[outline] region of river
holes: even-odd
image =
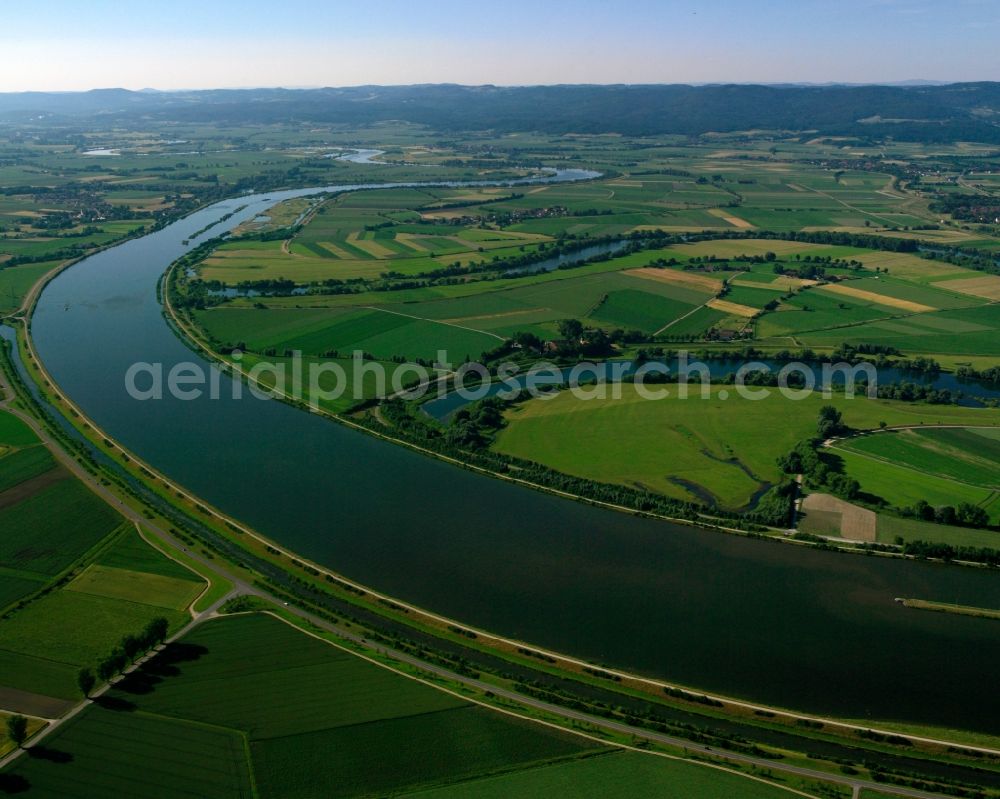
[[[858,718],[895,719],[1000,733],[1000,692],[996,692],[995,664],[1000,661],[1000,624],[988,620],[909,610],[892,601],[898,595],[1000,608],[1000,580],[995,572],[802,549],[616,513],[561,499],[447,465],[272,400],[233,399],[224,380],[223,399],[135,401],[126,394],[123,375],[132,363],[202,361],[167,326],[156,296],[157,283],[168,265],[195,245],[189,237],[228,214],[227,229],[259,214],[279,200],[325,191],[386,187],[378,184],[246,195],[205,208],[158,231],[95,255],[62,272],[42,293],[31,325],[38,353],[61,388],[103,429],[169,477],[280,543],[359,582],[472,625],[592,660],[728,695],[814,712]],[[592,172],[555,174],[545,180],[592,177]]]

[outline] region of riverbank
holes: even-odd
[[[810,624],[820,641],[836,641],[845,617],[878,620],[872,635],[895,636],[905,616],[881,617],[882,602],[847,601],[835,617],[818,605],[825,584],[861,570],[876,584],[889,586],[888,608],[894,595],[913,595],[913,581],[926,581],[972,605],[992,585],[966,572],[879,558],[840,565],[831,553],[775,547],[561,500],[415,455],[400,447],[275,403],[251,400],[135,402],[124,394],[120,375],[137,360],[208,365],[180,343],[164,322],[154,289],[189,231],[230,210],[230,203],[64,274],[45,294],[32,321],[32,345],[64,392],[114,437],[197,496],[203,497],[292,551],[415,606],[557,652],[570,652],[581,660],[619,666],[683,685],[713,686],[715,694],[780,701],[795,708],[802,701],[821,711],[852,710],[835,690],[821,696],[781,679],[727,670],[724,658],[704,660],[704,651],[737,647],[750,665],[766,657],[801,663],[793,634],[772,637],[765,652],[743,632],[767,628],[769,601],[792,602],[809,609]],[[861,693],[893,715],[906,707],[914,720],[937,721],[889,685],[886,690],[853,682],[849,695]],[[903,649],[919,662],[934,662],[940,630],[905,636]],[[717,588],[700,600],[697,625],[685,609],[697,591],[683,575],[712,579]],[[733,595],[762,580],[775,588],[748,602]],[[805,659],[835,685],[842,679],[817,662],[814,653]],[[549,624],[556,616],[590,621],[584,625]],[[635,599],[655,596],[663,601],[643,603],[643,613],[635,613]],[[254,463],[288,463],[287,468],[253,469]],[[669,669],[661,669],[665,647],[670,647]],[[107,304],[106,297],[126,297],[130,303]],[[263,205],[260,200],[240,215],[250,216]],[[358,514],[357,497],[365,496],[364,514]],[[196,509],[196,517],[225,526]],[[546,580],[528,579],[544,568]],[[73,309],[63,312],[67,297],[73,297]],[[422,513],[432,502],[438,513]]]
[[[695,689],[655,680],[571,657],[521,641],[509,639],[464,625],[452,619],[428,612],[360,585],[318,565],[302,559],[180,489],[118,444],[113,442],[70,401],[55,389],[43,366],[33,354],[29,336],[24,347],[34,359],[38,377],[53,390],[58,401],[66,405],[72,417],[71,423],[95,443],[101,442],[116,455],[122,466],[144,481],[161,481],[168,494],[185,500],[186,512],[207,511],[227,529],[246,535],[260,546],[253,548],[254,554],[268,556],[287,570],[290,563],[315,578],[322,578],[328,591],[331,579],[342,589],[342,596],[351,603],[448,639],[498,654],[518,664],[542,669],[544,673],[569,675],[593,684],[606,684],[609,679],[622,688],[656,697],[672,696],[681,698],[681,706],[711,707],[720,715],[751,719],[767,718],[773,724],[799,727],[817,723],[834,734],[857,735],[858,725],[823,717],[804,715],[783,709],[702,693]],[[955,744],[923,736],[918,739],[933,747]],[[881,735],[894,735],[892,725],[865,729]],[[981,747],[960,744],[971,750]],[[983,746],[983,751],[995,751]]]

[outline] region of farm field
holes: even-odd
[[[964,503],[980,506],[988,512],[991,522],[995,524],[1000,514],[996,501],[999,495],[992,489],[968,484],[930,474],[892,461],[861,454],[839,447],[834,447],[834,454],[843,461],[846,473],[859,481],[863,493],[879,498],[896,507],[910,507],[923,500],[936,507]]]
[[[976,429],[962,428],[936,428],[936,429],[888,431],[884,433],[846,440],[839,445],[843,448],[901,465],[932,475],[990,488],[1000,489],[1000,441],[988,435],[982,435]],[[988,434],[996,431],[992,429],[982,431]]]
[[[797,529],[803,532],[815,535],[838,537],[858,541],[875,542],[877,538],[878,517],[875,512],[828,494],[814,492],[809,494],[803,499]]]
[[[731,792],[760,799],[790,795],[786,791],[723,770],[641,754],[620,752],[587,739],[494,712],[407,678],[317,640],[267,615],[249,614],[205,622],[117,686],[105,700],[87,709],[44,742],[50,758],[20,758],[1,777],[28,795],[53,795],[75,786],[75,796],[139,795],[188,796],[195,790],[211,796],[247,796],[252,784],[260,797],[313,797],[320,785],[323,797],[350,797],[393,795],[442,797],[534,795],[567,790],[578,796],[627,796],[650,792],[664,796],[707,797]],[[97,771],[100,777],[88,776],[81,791],[80,775]]]
[[[910,518],[903,518],[885,513],[879,513],[877,521],[877,541],[885,543],[894,543],[897,538],[907,541],[919,541],[944,540],[953,545],[989,548],[998,548],[1000,534],[993,530],[985,530],[941,524]]]
[[[478,293],[435,298],[427,293],[393,302],[401,292],[362,295],[379,304],[363,306],[326,297],[328,307],[288,308],[286,304],[264,310],[232,305],[196,312],[195,319],[213,341],[232,346],[242,343],[252,352],[282,354],[297,349],[308,355],[361,350],[383,359],[398,357],[431,360],[443,349],[453,361],[479,357],[485,351],[496,348],[517,331],[532,332],[542,338],[557,338],[557,321],[573,317],[609,330],[617,328],[653,333],[667,328],[684,317],[689,329],[703,331],[722,314],[695,328],[690,316],[721,287],[721,280],[652,280],[629,272],[637,260],[631,255],[603,263],[601,272],[578,270],[530,278],[472,284]],[[687,273],[658,270],[685,279]]]
[[[323,796],[379,795],[512,769],[555,762],[602,750],[599,744],[494,713],[384,669],[310,637],[269,616],[251,615],[208,621],[115,688],[106,707],[93,707],[46,742],[52,750],[69,754],[72,759],[22,759],[6,775],[23,778],[37,795],[48,795],[88,771],[105,756],[96,740],[117,740],[115,768],[101,769],[102,779],[89,795],[146,795],[154,784],[157,796],[183,795],[189,767],[179,770],[138,768],[154,745],[161,748],[158,763],[184,760],[191,747],[187,730],[201,730],[215,736],[190,768],[219,783],[220,795],[238,795],[251,778],[262,796],[315,796],[316,785],[324,785]],[[206,768],[211,753],[221,758],[216,768]]]
[[[859,315],[850,316],[851,326],[844,324],[826,329],[811,319],[796,329],[774,330],[763,327],[760,334],[770,336],[792,333],[797,341],[806,346],[827,346],[845,343],[857,344],[874,341],[898,348],[904,352],[949,355],[968,355],[1000,357],[1000,305],[986,305],[967,309],[937,311],[895,319],[869,311],[867,320]],[[773,316],[783,322],[786,318],[778,313]],[[770,323],[771,317],[765,317],[762,323]]]
[[[0,541],[0,564],[50,578],[55,577],[99,542],[120,524],[120,519],[116,513],[81,484],[67,476],[47,486],[38,492],[0,510],[0,528],[6,533]]]
[[[572,796],[581,799],[627,799],[638,796],[655,796],[664,799],[713,799],[720,796],[738,796],[742,799],[760,799],[795,796],[780,787],[750,780],[742,776],[678,761],[634,753],[617,752],[516,772],[512,774],[473,780],[448,787],[404,794],[414,799],[503,799],[514,796]]]
[[[10,313],[18,309],[33,284],[59,262],[44,262],[36,264],[31,264],[0,269],[0,315]]]
[[[934,423],[1000,424],[999,411],[835,396],[827,401],[816,393],[800,401],[791,401],[775,393],[763,401],[753,401],[734,396],[721,400],[719,392],[731,389],[714,387],[710,399],[701,399],[699,386],[691,386],[689,399],[677,398],[677,385],[647,387],[651,390],[668,388],[670,396],[654,400],[644,399],[631,384],[621,385],[622,398],[581,400],[564,391],[551,400],[533,399],[506,412],[507,426],[500,432],[494,446],[500,452],[544,464],[567,473],[599,481],[646,488],[679,499],[713,502],[723,508],[745,507],[763,486],[781,479],[775,460],[814,432],[820,406],[831,403],[843,411],[845,424],[857,429],[875,429],[882,420],[891,425]],[[771,422],[779,416],[784,422],[777,429]]]
[[[187,617],[186,608],[205,586],[201,578],[148,546],[113,509],[60,467],[30,429],[10,413],[0,412],[0,445],[5,446],[0,462],[0,610],[5,611],[0,621],[0,707],[30,713],[55,713],[61,701],[77,700],[76,674],[80,667],[92,667],[114,647],[123,635],[140,631],[153,618],[164,615],[176,629]],[[64,581],[52,590],[53,580]],[[49,592],[32,598],[47,587]]]
[[[308,357],[360,349],[379,359],[431,360],[443,349],[452,361],[477,359],[520,331],[545,340],[558,339],[558,322],[570,317],[606,331],[627,330],[632,340],[692,340],[750,334],[764,345],[831,347],[844,343],[886,342],[907,354],[958,355],[964,353],[1000,356],[1000,320],[987,288],[978,294],[964,282],[985,280],[969,269],[904,253],[772,239],[714,239],[618,255],[569,270],[514,276],[487,272],[458,279],[412,281],[414,274],[441,267],[412,249],[472,243],[483,258],[519,256],[550,244],[562,219],[545,218],[549,239],[490,249],[486,245],[524,234],[524,223],[509,225],[509,216],[546,208],[538,204],[556,187],[544,187],[519,199],[479,197],[474,212],[491,216],[457,216],[441,231],[420,233],[421,202],[447,200],[413,191],[359,193],[352,202],[328,200],[290,242],[228,242],[200,267],[202,278],[234,285],[239,281],[282,277],[303,284],[331,279],[308,271],[320,260],[345,265],[363,256],[366,272],[335,278],[356,281],[348,293],[232,298],[220,306],[192,312],[192,320],[219,346],[243,345],[253,353],[280,356],[299,349]],[[271,274],[270,260],[303,267],[304,271]],[[404,222],[396,211],[378,210],[383,203],[412,205]],[[829,283],[797,277],[803,267],[820,270]],[[594,184],[560,187],[561,192],[593,193]],[[374,264],[405,264],[376,274]],[[468,220],[494,219],[489,227],[470,225]],[[220,259],[234,269],[223,275]],[[572,235],[598,235],[580,228]],[[469,263],[461,258],[444,265]],[[602,227],[601,235],[616,234]]]
[[[147,120],[112,130],[86,127],[49,136],[40,117],[27,137],[0,132],[0,316],[16,308],[34,279],[54,265],[219,200],[236,210],[245,194],[360,182],[502,180],[570,165],[606,174],[577,184],[396,188],[332,193],[280,203],[244,225],[200,264],[178,268],[180,310],[220,353],[239,347],[244,370],[266,364],[292,369],[292,353],[345,370],[344,394],[321,405],[391,429],[398,406],[360,410],[356,401],[386,394],[371,372],[356,378],[347,354],[358,349],[391,376],[406,374],[406,361],[478,359],[524,332],[506,356],[568,361],[609,335],[600,357],[660,357],[662,349],[706,347],[735,354],[746,348],[832,351],[845,343],[879,345],[893,358],[929,354],[951,368],[969,361],[979,369],[1000,364],[1000,276],[967,268],[974,248],[1000,250],[1000,226],[953,218],[935,205],[943,196],[1000,186],[984,169],[996,147],[798,136],[784,132],[632,137],[484,131],[468,136],[395,122],[358,126],[299,122],[217,125]],[[790,792],[705,766],[626,752],[492,712],[321,643],[264,615],[209,620],[82,713],[0,778],[0,789],[40,796],[582,796],[773,797]],[[145,543],[141,534],[68,477],[39,443],[11,427],[0,412],[0,707],[52,718],[79,701],[76,675],[153,617],[166,617],[173,632],[229,589],[204,597],[204,581]],[[623,399],[573,403],[567,394],[510,408],[494,447],[583,477],[737,511],[750,509],[782,476],[775,460],[815,431],[818,409],[833,401],[852,427],[983,423],[1000,432],[1000,410],[868,400],[746,401],[736,398],[642,400],[626,385]],[[998,520],[1000,457],[992,437],[965,428],[872,435],[842,442],[823,456],[860,481],[864,492],[893,504],[977,502]],[[994,531],[926,524],[815,494],[807,496],[801,531],[886,542],[922,539],[999,549]],[[512,272],[518,262],[593,240],[657,231],[685,235],[646,249],[534,274]],[[772,238],[794,232],[827,242],[920,239],[922,253]],[[377,165],[352,164],[341,155],[365,144],[384,150]],[[467,431],[429,423],[428,439],[450,447]],[[192,234],[191,247],[225,232],[225,223]],[[571,318],[587,327],[581,336],[564,333]],[[333,388],[337,375],[326,372],[321,389]]]

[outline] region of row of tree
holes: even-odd
[[[163,617],[156,617],[150,621],[139,634],[126,634],[115,648],[97,665],[96,674],[89,668],[82,668],[77,675],[77,683],[82,695],[88,696],[98,681],[106,683],[122,672],[142,654],[165,642],[169,626],[168,620]]]
[[[956,507],[948,505],[936,507],[932,506],[925,500],[920,500],[912,506],[903,507],[899,509],[900,515],[941,524],[980,528],[988,527],[990,521],[988,512],[982,507],[966,502],[961,503]]]

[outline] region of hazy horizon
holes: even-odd
[[[307,87],[447,83],[470,85],[799,83],[889,84],[912,81],[959,82],[1000,79],[1000,61],[994,52],[1000,12],[986,0],[961,0],[945,8],[929,0],[848,0],[836,5],[786,0],[764,3],[720,1],[710,7],[685,0],[641,0],[616,6],[591,1],[538,4],[515,0],[500,7],[481,8],[444,0],[429,9],[394,0],[366,4],[359,14],[356,5],[305,0],[284,15],[260,0],[206,6],[183,0],[166,7],[132,7],[127,14],[106,0],[89,3],[84,14],[66,0],[51,0],[40,5],[6,9],[2,43],[7,61],[18,66],[0,75],[0,91],[78,91],[111,87],[168,91],[219,88]],[[963,36],[961,48],[941,48],[938,36],[946,28]]]
[[[302,85],[285,85],[281,84],[263,85],[182,86],[168,89],[154,86],[146,86],[135,88],[119,85],[95,86],[78,89],[42,89],[0,90],[1,94],[43,93],[54,94],[65,94],[110,91],[126,91],[140,93],[175,93],[209,91],[237,91],[274,90],[305,91],[326,89],[391,88],[426,86],[458,86],[468,88],[491,87],[502,88],[643,86],[688,86],[693,87],[722,86],[809,87],[918,86],[922,85],[937,86],[979,82],[999,82],[986,79],[974,81],[947,81],[931,79],[917,78],[907,80],[884,82],[854,82],[760,81],[648,82],[626,83],[605,82],[557,83],[490,83],[474,84],[449,81],[414,83],[375,83],[342,85],[324,84]]]

